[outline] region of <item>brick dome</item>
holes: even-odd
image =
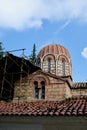
[[[44,71],[50,73],[60,76],[66,76],[71,75],[72,77],[72,65],[70,55],[67,49],[64,47],[60,45],[56,44],[50,44],[48,45],[41,49],[41,50],[38,55],[37,61],[37,65]]]
[[[41,49],[41,50],[38,55],[38,59],[40,56],[40,58],[48,54],[52,54],[57,55],[64,54],[62,55],[68,56],[66,57],[70,59],[70,55],[67,49],[60,45],[56,44],[51,44],[49,45],[48,45]]]

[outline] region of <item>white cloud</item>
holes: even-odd
[[[46,19],[50,21],[68,20],[70,20],[74,19],[87,22],[87,0],[0,0],[0,27],[5,28],[11,28],[19,30],[27,28],[37,27],[41,27],[41,26],[43,23],[43,19]]]
[[[87,47],[85,47],[81,53],[84,58],[87,58]]]

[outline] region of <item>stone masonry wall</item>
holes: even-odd
[[[58,79],[50,78],[50,84],[46,86],[46,99],[49,100],[60,100],[64,99],[66,94],[65,91],[65,83],[59,80],[60,81],[56,80]]]
[[[70,67],[69,63],[65,62],[65,76],[69,75],[73,75],[71,73],[71,65]],[[59,72],[57,72],[59,76],[63,76],[62,71],[62,61],[58,61],[57,67],[57,71]]]
[[[66,82],[62,81],[62,80],[54,78],[50,76],[44,76],[45,78],[49,79],[49,83],[46,83],[45,86],[45,99],[38,99],[41,100],[62,100],[66,98],[71,97],[71,92],[69,87]],[[32,77],[34,78],[30,80],[27,76],[26,81],[24,78],[21,83],[21,85],[19,81],[15,83],[14,98],[14,100],[17,99],[29,101],[35,100],[39,100],[37,99],[35,99],[34,94],[34,84],[33,84],[36,79],[37,81],[41,79],[42,80],[43,78],[44,80],[43,75],[39,74],[35,76]]]
[[[85,89],[72,89],[71,92],[73,97],[80,96],[87,96],[87,88]]]
[[[57,75],[62,76],[63,76],[62,71],[63,71],[62,68],[62,61],[57,61],[57,64],[56,62],[52,60],[51,63],[51,71],[50,72]],[[72,69],[71,65],[67,62],[65,62],[65,76],[70,75],[72,76]],[[46,72],[48,72],[48,63],[49,62],[45,61],[44,60],[42,70]]]
[[[56,74],[56,68],[55,61],[53,59],[51,62],[51,71],[50,72],[54,74]],[[49,62],[45,61],[43,63],[43,69],[42,67],[43,71],[48,72],[48,63]]]

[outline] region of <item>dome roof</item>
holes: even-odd
[[[56,44],[50,44],[48,45],[41,49],[41,50],[38,55],[39,58],[40,56],[40,58],[44,56],[44,55],[51,54],[58,55],[62,54],[66,56],[68,56],[66,57],[70,59],[70,55],[67,49],[60,45]]]

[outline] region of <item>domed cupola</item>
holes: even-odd
[[[44,71],[55,74],[55,75],[62,76],[66,76],[70,75],[72,78],[72,66],[69,52],[68,51],[66,48],[60,45],[56,44],[52,44],[48,45],[41,49],[41,50],[38,55],[37,61],[37,65],[41,67],[43,71]]]

